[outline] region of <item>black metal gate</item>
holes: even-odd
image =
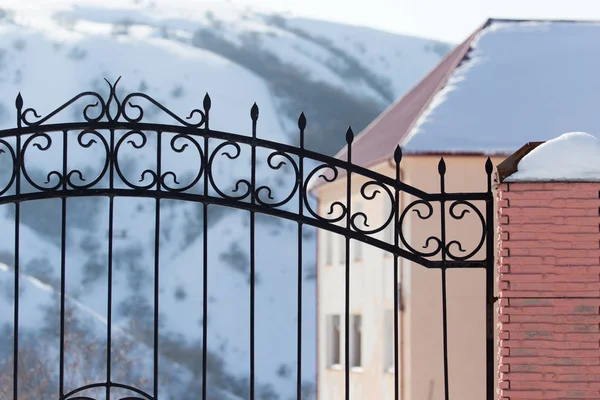
[[[106,99],[97,92],[82,92],[43,118],[32,108],[25,108],[20,93],[16,100],[16,128],[0,131],[0,157],[7,161],[0,184],[0,205],[14,205],[14,305],[12,323],[13,352],[10,378],[0,378],[0,386],[12,387],[12,400],[28,398],[21,374],[19,337],[20,318],[25,311],[20,308],[21,273],[20,254],[36,249],[24,249],[21,243],[21,208],[24,202],[46,199],[59,199],[61,205],[59,238],[61,265],[59,303],[59,364],[55,369],[59,392],[50,397],[61,400],[92,399],[86,392],[92,389],[105,391],[105,398],[156,400],[159,395],[159,285],[160,263],[161,201],[174,200],[199,203],[202,211],[204,250],[201,264],[203,277],[202,330],[202,357],[196,361],[202,370],[201,391],[194,396],[201,399],[211,398],[206,370],[208,341],[207,334],[209,249],[207,220],[210,204],[247,210],[250,218],[249,297],[250,399],[255,400],[255,216],[265,214],[293,221],[297,224],[298,247],[297,304],[298,327],[296,341],[297,350],[296,399],[302,399],[302,244],[303,226],[317,227],[344,236],[346,249],[345,284],[345,398],[350,399],[349,315],[351,270],[349,249],[351,240],[367,243],[392,255],[394,262],[394,290],[398,279],[398,262],[400,257],[429,268],[441,269],[445,397],[449,398],[446,286],[446,270],[453,268],[477,268],[485,270],[487,327],[486,338],[486,400],[494,399],[493,270],[494,266],[492,164],[489,158],[484,167],[487,177],[483,191],[474,193],[447,193],[445,187],[446,166],[442,158],[439,163],[439,193],[427,193],[400,181],[401,150],[398,146],[394,154],[396,173],[395,179],[352,164],[353,131],[347,130],[348,159],[344,161],[307,150],[304,141],[306,119],[302,113],[298,121],[299,147],[260,139],[257,133],[259,110],[255,103],[250,109],[251,135],[243,135],[223,132],[209,128],[211,100],[206,94],[202,109],[193,109],[187,118],[181,118],[146,94],[132,93],[119,100],[115,85],[109,83],[110,93]],[[65,345],[69,340],[65,334],[66,308],[66,238],[67,199],[90,197],[106,197],[109,203],[106,324],[105,378],[69,391],[65,389]],[[114,200],[119,197],[139,197],[153,199],[155,206],[153,325],[153,359],[148,378],[153,383],[151,392],[119,382],[113,376],[111,358],[114,354],[113,331],[113,264],[114,240],[118,233],[114,231]],[[421,219],[431,218],[434,206],[440,209],[439,233],[432,234],[426,241],[434,247],[421,251],[413,248],[403,233],[402,225],[409,212],[419,205],[429,210],[427,215],[417,212]],[[319,178],[329,181],[340,178],[346,182],[346,201],[334,203],[327,215],[320,215],[311,203],[308,192],[309,182]],[[363,178],[359,192],[364,199],[385,198],[393,205],[384,224],[373,227],[368,224],[366,213],[352,211],[353,177]],[[447,218],[462,219],[467,212],[477,216],[481,223],[480,241],[472,251],[466,251],[458,241],[447,237]],[[259,149],[269,152],[265,160],[271,170],[290,168],[295,179],[289,192],[277,199],[275,188],[258,183],[256,169]],[[235,181],[226,189],[214,179],[215,158],[224,156],[231,160],[240,159],[243,145],[249,148],[248,177]],[[185,179],[164,165],[162,152],[167,145],[176,154],[188,148],[196,152],[199,160],[192,175]],[[127,176],[120,154],[124,148],[140,149],[153,144],[153,158],[135,181]],[[69,155],[74,147],[81,149],[97,148],[104,155],[103,162],[95,173],[70,166]],[[58,152],[57,167],[48,171],[40,182],[28,169],[29,154],[34,147],[39,152]],[[173,119],[173,125],[146,122],[145,111],[139,102],[145,102],[155,110]],[[395,399],[399,398],[398,315],[394,312]],[[392,243],[384,241],[376,235],[392,223],[394,234]],[[400,210],[400,193],[406,193],[418,199]],[[74,109],[80,113],[76,122],[64,122],[61,118]],[[128,390],[129,396],[115,396],[115,389]],[[474,203],[485,203],[483,213]],[[485,252],[485,258],[476,259],[476,254]],[[399,301],[395,295],[396,310]]]

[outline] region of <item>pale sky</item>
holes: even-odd
[[[243,4],[280,12],[288,11],[295,15],[365,26],[397,33],[414,35],[458,43],[462,41],[489,17],[504,18],[537,19],[543,18],[600,20],[600,0],[229,0],[234,3]]]

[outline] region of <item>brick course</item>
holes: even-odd
[[[566,399],[600,399],[600,183],[503,183],[498,186],[497,204],[499,228],[498,254],[499,314],[499,400]]]

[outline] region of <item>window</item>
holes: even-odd
[[[328,367],[336,369],[341,369],[341,359],[340,346],[341,342],[340,325],[340,315],[328,315],[327,318],[327,332],[328,330],[326,346],[327,344],[327,363]]]
[[[353,241],[354,249],[354,259],[355,261],[360,260],[362,260],[362,251],[363,243],[357,240]],[[355,219],[355,223],[358,227],[365,228],[360,225],[364,225],[364,221],[362,217],[358,217],[356,218]],[[360,203],[357,203],[354,208],[355,211],[352,213],[355,214],[361,212],[362,212],[362,207]]]
[[[395,353],[394,344],[394,317],[393,310],[385,310],[384,313],[384,370],[387,372],[394,372],[394,357]]]
[[[350,320],[350,368],[358,368],[362,366],[362,319],[360,315],[351,315]]]
[[[329,231],[323,230],[324,239],[325,261],[326,264],[329,265],[333,264],[333,233]]]
[[[402,312],[403,310],[404,312],[404,301],[402,288],[402,284],[400,281],[397,285],[398,306],[398,311]]]

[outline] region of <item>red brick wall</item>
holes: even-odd
[[[600,399],[600,183],[505,183],[498,186],[499,250],[499,384],[501,400],[534,399]]]

